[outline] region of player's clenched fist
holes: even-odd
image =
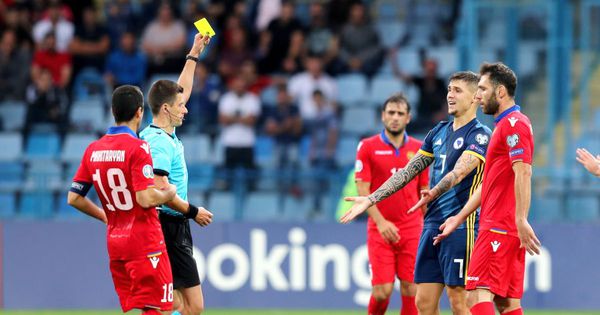
[[[213,214],[209,211],[203,207],[199,207],[198,209],[198,213],[194,219],[195,222],[201,226],[205,226],[211,223],[212,223]]]

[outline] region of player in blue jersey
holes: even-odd
[[[445,219],[458,213],[481,182],[487,147],[491,133],[490,129],[481,124],[476,118],[478,105],[474,99],[479,78],[474,72],[458,72],[450,76],[447,95],[448,113],[454,117],[453,121],[442,121],[429,132],[421,148],[402,171],[397,172],[372,194],[365,197],[351,197],[347,199],[356,202],[341,220],[342,224],[348,222],[371,206],[386,198],[403,187],[431,164],[430,184],[433,188],[422,192],[422,198],[409,212],[428,204],[424,219],[424,228],[419,242],[414,280],[417,285],[416,304],[420,314],[439,314],[439,301],[445,286],[453,314],[469,314],[466,302],[465,286],[467,266],[476,235],[477,218],[475,213],[461,228],[461,230],[450,243],[433,246],[433,237],[439,234],[439,228]]]
[[[187,112],[186,103],[190,96],[192,87],[194,74],[199,55],[208,43],[208,39],[197,33],[194,44],[186,58],[186,62],[177,82],[166,80],[159,80],[153,83],[149,93],[148,100],[153,116],[152,124],[140,132],[140,137],[149,143],[153,162],[155,183],[157,187],[165,187],[171,183],[177,187],[177,195],[173,200],[164,205],[157,207],[169,258],[171,262],[174,292],[173,309],[178,311],[185,315],[200,314],[204,307],[203,296],[196,264],[192,255],[193,251],[191,234],[188,219],[192,219],[202,226],[209,224],[212,220],[212,213],[201,207],[194,206],[187,201],[188,176],[183,147],[175,132],[175,128],[181,126]]]

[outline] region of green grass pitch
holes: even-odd
[[[354,310],[350,311],[346,310],[255,310],[233,309],[208,309],[202,314],[211,315],[284,315],[364,315],[365,310]],[[76,311],[54,310],[42,311],[4,311],[0,310],[0,314],[5,315],[92,315],[108,315],[123,314],[117,310],[113,311],[90,311],[86,310]],[[525,313],[529,315],[600,315],[600,310],[596,311],[534,311],[526,310]],[[390,310],[386,314],[399,314],[398,310]],[[127,314],[140,314],[132,311]],[[449,312],[442,312],[443,315],[449,315]]]

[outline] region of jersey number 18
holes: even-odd
[[[101,178],[100,170],[96,169],[92,177],[104,198],[107,202],[106,206],[110,211],[114,211],[117,209],[125,211],[131,210],[133,207],[133,202],[131,194],[127,187],[127,183],[123,171],[118,168],[109,168],[106,173],[108,185],[110,189],[110,194],[112,198],[109,198],[104,188]]]

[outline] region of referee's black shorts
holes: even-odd
[[[177,217],[159,212],[159,216],[170,262],[172,271],[174,289],[190,288],[199,285],[200,281],[196,263],[193,257],[193,246],[189,223],[187,219],[182,217]]]

